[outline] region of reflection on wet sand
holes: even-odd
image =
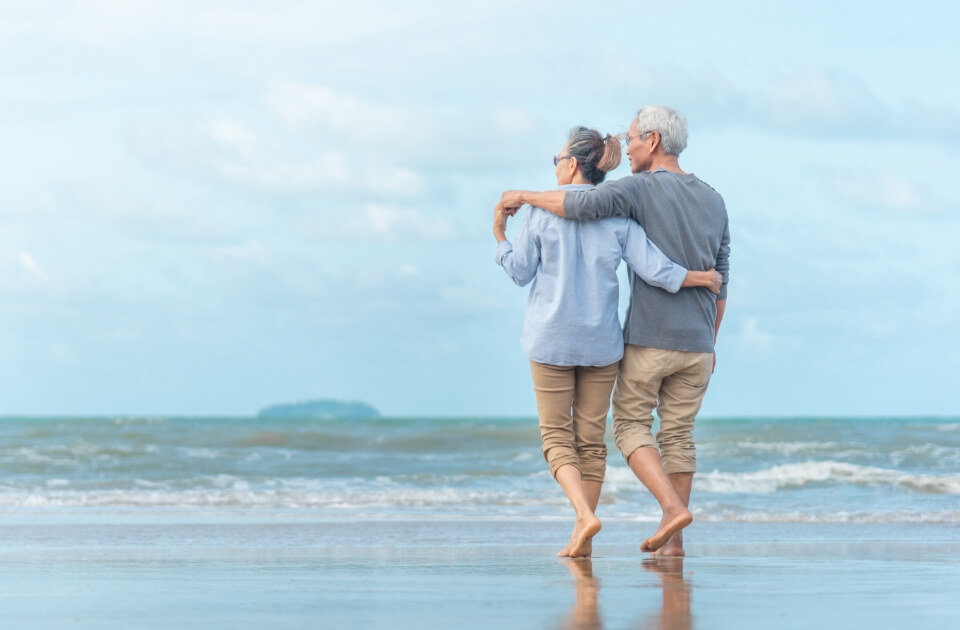
[[[599,579],[594,577],[591,557],[572,558],[567,561],[567,566],[576,583],[576,601],[567,618],[560,628],[575,630],[592,630],[602,628],[602,621],[598,610],[597,597],[600,584]]]
[[[691,630],[693,625],[691,611],[691,587],[685,582],[682,557],[654,557],[643,560],[642,565],[644,569],[659,574],[663,591],[662,600],[662,610],[644,621],[640,627],[652,630]]]
[[[692,630],[691,599],[691,590],[684,577],[682,557],[654,557],[643,560],[642,565],[645,570],[656,573],[660,580],[662,588],[662,608],[643,620],[638,627],[648,630]],[[572,630],[593,630],[602,628],[602,620],[597,601],[601,581],[593,575],[593,567],[591,558],[569,559],[566,564],[576,584],[576,601],[569,614],[560,627]]]

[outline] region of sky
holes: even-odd
[[[960,415],[960,300],[957,289],[960,189],[960,77],[959,11],[952,2],[592,2],[488,1],[480,3],[356,1],[1,1],[0,7],[0,384],[0,415],[250,415],[269,404],[323,398],[365,401],[389,416],[532,416],[536,414],[528,363],[519,344],[526,294],[494,262],[492,208],[506,188],[548,189],[555,185],[552,159],[575,124],[622,133],[642,104],[669,104],[687,116],[690,141],[679,162],[725,196],[732,236],[730,292],[717,347],[718,362],[702,416]],[[626,160],[610,177],[629,176]],[[621,314],[630,295],[623,284]]]

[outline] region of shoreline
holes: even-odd
[[[567,538],[569,522],[532,522],[525,520],[389,520],[238,518],[210,515],[79,514],[67,520],[36,513],[18,523],[0,517],[0,560],[6,569],[0,578],[0,602],[9,624],[39,628],[144,628],[329,627],[399,628],[456,627],[466,628],[597,627],[716,628],[902,627],[918,623],[929,629],[953,627],[960,613],[954,590],[960,579],[960,527],[878,527],[797,525],[786,529],[767,525],[709,524],[688,527],[687,558],[654,560],[638,548],[644,534],[652,533],[652,523],[605,527],[590,561],[560,559],[552,556]]]

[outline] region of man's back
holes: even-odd
[[[671,294],[647,284],[630,271],[631,299],[624,328],[624,339],[627,344],[691,352],[713,352],[717,300],[725,299],[728,276],[729,234],[727,213],[721,196],[695,176],[661,169],[637,174],[603,184],[591,191],[579,192],[569,191],[564,200],[564,212],[569,219],[586,220],[614,216],[628,216],[644,226],[649,238],[672,260],[692,270],[704,270],[714,267],[725,277],[719,297],[702,288]]]

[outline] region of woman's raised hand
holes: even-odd
[[[493,233],[497,241],[499,242],[506,240],[505,231],[507,220],[507,212],[499,206],[495,206],[493,224]]]
[[[495,211],[503,211],[509,216],[514,216],[523,204],[521,201],[521,191],[510,190],[502,193],[501,200],[495,207]]]

